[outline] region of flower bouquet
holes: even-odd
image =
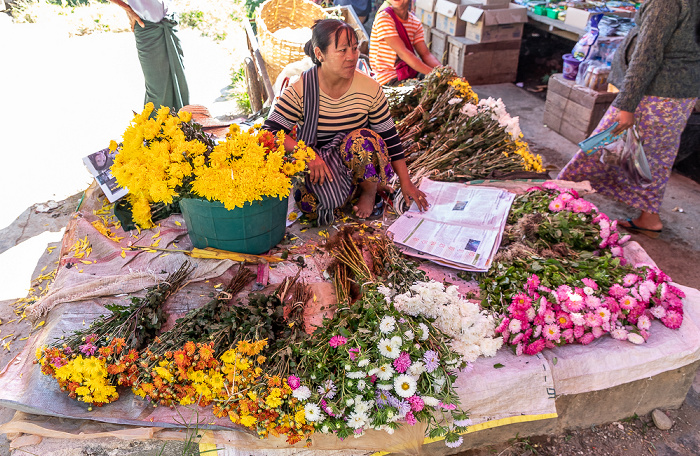
[[[288,196],[294,179],[300,177],[306,169],[306,163],[316,157],[313,151],[301,142],[290,153],[284,149],[284,133],[276,135],[255,127],[244,131],[236,124],[232,124],[224,142],[217,144],[192,121],[189,113],[183,112],[174,117],[167,107],[161,107],[155,117],[151,117],[153,105],[149,102],[142,113],[136,115],[124,134],[122,143],[110,142],[110,149],[118,151],[111,170],[119,185],[130,190],[127,197],[135,224],[141,228],[150,228],[153,224],[152,206],[160,204],[172,204],[184,198],[201,198],[222,203],[229,210],[266,197],[282,198]]]
[[[534,187],[514,201],[502,248],[491,271],[480,279],[482,306],[499,315],[496,331],[517,354],[537,354],[543,349],[572,343],[587,344],[606,334],[618,339],[640,344],[650,337],[651,320],[658,319],[666,326],[673,329],[680,327],[683,318],[682,291],[670,284],[670,278],[656,267],[627,265],[622,255],[622,247],[630,236],[621,236],[614,221],[598,211],[593,204],[579,197],[575,190],[558,188],[555,184],[546,183],[541,187]]]

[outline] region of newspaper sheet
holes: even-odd
[[[499,246],[509,211],[515,195],[505,190],[489,187],[478,187],[455,183],[434,182],[423,178],[419,188],[426,194],[431,205],[427,211],[420,213],[415,202],[389,229],[395,242],[401,245],[407,254],[431,260],[443,265],[469,271],[486,272],[490,267],[494,256]]]
[[[107,148],[91,154],[83,158],[83,162],[87,168],[94,177],[110,203],[113,203],[128,193],[128,189],[120,187],[117,183],[115,178],[112,174],[110,169],[113,164],[116,152],[111,151]]]

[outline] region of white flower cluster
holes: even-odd
[[[497,120],[500,126],[505,128],[506,132],[511,135],[514,141],[520,139],[521,133],[519,122],[519,117],[512,117],[507,113],[505,105],[501,99],[494,99],[490,97],[489,98],[480,100],[477,105],[467,103],[461,108],[460,112],[470,117],[473,117],[480,113],[490,112],[492,120]]]
[[[452,339],[450,346],[467,362],[472,362],[482,355],[488,357],[494,356],[496,352],[502,345],[502,337],[495,338],[495,323],[493,317],[486,312],[482,312],[477,304],[462,299],[456,286],[445,287],[442,283],[431,281],[429,282],[418,282],[410,287],[410,291],[393,297],[395,308],[401,312],[414,316],[421,315],[435,320],[433,325]]]

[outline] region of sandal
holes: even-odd
[[[654,239],[659,237],[662,232],[662,229],[656,230],[649,229],[640,227],[635,224],[632,219],[628,218],[625,222],[630,226],[621,225],[617,225],[631,232],[636,233],[643,234],[649,237]]]

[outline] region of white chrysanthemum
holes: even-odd
[[[366,377],[367,376],[366,372],[362,371],[352,371],[348,373],[347,372],[347,377],[353,379],[361,379]]]
[[[422,396],[422,397],[424,404],[429,406],[434,407],[438,406],[439,402],[439,400],[431,396]]]
[[[384,316],[380,322],[379,328],[381,333],[386,334],[390,333],[395,330],[396,321],[394,317],[390,316]]]
[[[666,311],[664,307],[660,306],[655,306],[650,309],[651,314],[652,314],[655,318],[660,319],[666,316]]]
[[[627,334],[627,340],[635,344],[643,344],[645,341],[644,337],[636,333],[631,332]]]
[[[322,415],[320,407],[317,404],[309,403],[304,406],[305,416],[306,420],[310,422],[314,422],[322,420]]]
[[[368,401],[364,401],[362,400],[362,396],[358,395],[355,398],[355,407],[354,409],[356,413],[366,413],[370,410],[373,405],[373,403]]]
[[[346,371],[350,371],[352,368],[353,367],[349,364],[346,364],[344,367]]]
[[[321,431],[323,433],[328,433],[329,431],[329,427],[327,425],[323,425],[325,426],[322,426]]]
[[[528,321],[533,321],[537,315],[535,310],[533,307],[529,307],[526,311],[526,316],[527,314]]]
[[[572,322],[577,326],[582,326],[585,324],[585,320],[584,316],[580,313],[571,313],[570,316]]]
[[[377,430],[382,430],[386,432],[387,434],[392,435],[393,435],[395,431],[396,430],[391,427],[386,425],[382,425],[378,427]]]
[[[387,391],[389,391],[393,389],[393,385],[390,383],[382,383],[378,382],[376,385],[377,389]]]
[[[596,291],[592,288],[587,286],[583,288],[584,294],[586,294],[588,296],[592,296],[595,292]]]
[[[408,374],[416,377],[421,375],[421,374],[425,372],[425,366],[422,361],[416,361],[410,366],[408,370]]]
[[[472,424],[472,420],[470,419],[464,419],[462,420],[454,420],[453,422],[455,426],[464,427],[469,426]]]
[[[357,413],[353,412],[355,413],[351,413],[347,420],[348,426],[354,429],[358,429],[363,427],[367,424],[368,419],[367,415],[363,413]]]
[[[349,406],[347,407],[354,405],[354,399],[350,398],[347,398],[345,402],[346,406]]]
[[[385,363],[379,367],[376,374],[378,379],[385,381],[386,381],[390,380],[393,376],[395,372],[395,371],[391,364],[387,363]]]
[[[397,348],[391,339],[385,338],[381,338],[378,344],[378,348],[382,356],[392,359],[396,359],[400,354],[400,348],[401,347]]]
[[[366,381],[364,380],[359,380],[357,386],[358,390],[360,391],[364,391],[366,387]]]
[[[407,398],[413,396],[416,391],[417,384],[414,378],[408,375],[402,374],[397,377],[394,382],[394,390],[400,397]]]
[[[464,99],[457,97],[448,100],[448,104],[451,105],[457,104],[461,102]]]
[[[303,401],[308,400],[311,394],[310,390],[307,386],[303,385],[295,389],[292,393],[293,397],[301,401]]]
[[[508,326],[508,330],[512,333],[519,333],[522,328],[522,323],[519,319],[515,318],[510,321],[510,322]]]
[[[366,358],[362,358],[358,363],[358,367],[362,367],[360,368],[367,366],[369,363],[369,359]]]
[[[478,108],[474,104],[468,103],[467,102],[460,110],[461,113],[466,115],[470,117],[475,117],[478,113]]]
[[[412,330],[408,330],[404,332],[404,336],[406,340],[411,341],[414,339],[414,333]]]
[[[427,326],[423,323],[419,323],[419,327],[421,331],[421,333],[420,340],[424,341],[425,339],[426,341],[429,336],[429,330]]]

